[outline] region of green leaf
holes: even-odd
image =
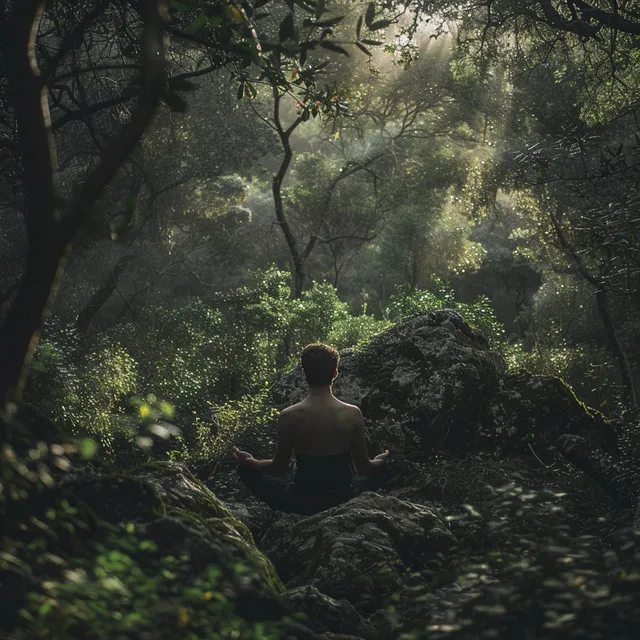
[[[365,24],[369,27],[370,27],[372,23],[375,16],[375,4],[374,2],[370,2],[367,8],[365,16]]]
[[[81,439],[77,444],[80,457],[84,460],[88,460],[94,457],[98,450],[98,446],[97,442],[91,439]]]
[[[374,22],[368,26],[371,31],[374,31],[385,28],[391,24],[391,20],[385,19]]]
[[[254,86],[251,83],[247,82],[246,85],[246,92],[247,96],[251,99],[254,99],[257,95],[257,91]]]
[[[208,17],[204,15],[200,15],[189,24],[186,30],[188,34],[195,34],[197,33],[208,25],[209,21]]]
[[[173,416],[175,410],[172,404],[168,402],[164,401],[163,400],[160,404],[160,410],[164,415],[169,416]]]
[[[281,43],[289,39],[295,40],[295,26],[293,13],[288,14],[281,23],[279,29],[279,39]]]
[[[326,41],[322,41],[320,44],[322,47],[328,50],[340,53],[346,56],[349,56],[349,53],[342,47],[332,42]]]

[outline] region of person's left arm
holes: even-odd
[[[235,460],[240,464],[256,469],[266,475],[281,477],[285,475],[288,469],[293,450],[290,435],[290,426],[286,417],[280,414],[278,421],[276,452],[272,460],[259,460],[255,459],[248,453],[234,448],[232,455]]]

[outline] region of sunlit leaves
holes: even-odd
[[[82,346],[77,333],[71,326],[51,330],[43,339],[36,354],[38,366],[32,375],[30,394],[38,398],[39,408],[67,430],[80,435],[91,434],[92,438],[108,448],[114,436],[112,429],[118,422],[118,418],[122,411],[122,401],[135,390],[137,381],[137,365],[132,358],[120,345],[111,343],[106,346],[95,344],[87,349]]]
[[[411,291],[400,289],[390,297],[387,312],[388,317],[395,322],[406,318],[445,308],[455,309],[469,325],[480,330],[488,339],[494,348],[501,348],[505,337],[504,327],[497,319],[490,301],[484,297],[480,297],[477,301],[469,303],[457,301],[452,290],[445,287],[440,283],[439,291],[422,290],[418,289]]]
[[[91,459],[98,451],[98,444],[95,440],[86,438],[78,441],[78,450],[79,454],[82,459],[87,460]]]

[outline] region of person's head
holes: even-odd
[[[301,357],[302,366],[307,382],[310,387],[322,387],[329,386],[333,381],[337,375],[337,369],[339,361],[339,354],[336,349],[328,345],[320,343],[313,343],[306,346],[302,352]]]

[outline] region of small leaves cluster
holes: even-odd
[[[60,578],[46,581],[42,591],[32,591],[20,613],[30,637],[45,636],[62,640],[77,638],[99,639],[117,636],[143,639],[184,637],[207,640],[234,638],[245,640],[267,640],[281,637],[279,621],[251,622],[236,614],[236,605],[231,591],[232,585],[218,566],[212,564],[195,573],[185,559],[159,554],[155,542],[138,537],[134,526],[130,525],[126,529],[111,534],[91,548],[85,557],[68,559]],[[237,567],[237,581],[243,580],[243,566]]]
[[[484,545],[491,549],[486,562],[471,566],[460,577],[460,584],[474,584],[476,594],[459,613],[445,624],[434,624],[426,628],[429,638],[465,640],[475,638],[516,637],[557,639],[564,638],[584,638],[627,637],[640,621],[638,605],[640,577],[640,532],[632,529],[620,531],[605,543],[594,535],[575,535],[563,507],[562,495],[549,490],[527,491],[513,484],[500,488],[489,488],[488,508],[469,508],[463,518],[481,521],[485,528]],[[406,637],[427,637],[418,634]]]
[[[27,398],[38,405],[39,409],[71,433],[92,437],[100,441],[105,448],[110,449],[113,434],[126,412],[125,400],[136,391],[138,379],[138,369],[135,361],[121,345],[115,342],[84,344],[73,327],[53,325],[49,327],[38,348],[33,363]]]

